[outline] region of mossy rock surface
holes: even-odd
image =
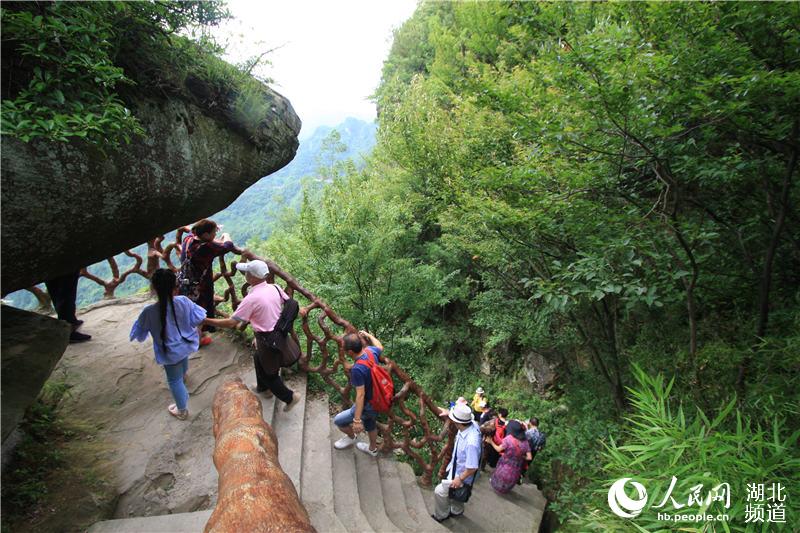
[[[8,293],[97,262],[171,230],[224,209],[250,185],[288,164],[296,154],[301,123],[288,100],[265,86],[239,99],[234,93],[217,99],[195,79],[180,94],[164,97],[143,94],[131,98],[128,102],[147,133],[118,148],[97,146],[82,141],[60,142],[36,141],[25,143],[13,138],[3,137],[2,164],[2,293]]]

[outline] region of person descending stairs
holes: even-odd
[[[299,392],[304,399],[288,414],[273,397],[261,397],[264,420],[274,428],[278,442],[280,466],[294,484],[315,528],[320,532],[478,532],[523,532],[534,533],[538,530],[547,501],[534,484],[524,483],[507,496],[496,495],[489,482],[489,476],[480,475],[474,485],[471,497],[463,515],[438,523],[430,517],[435,511],[433,491],[419,486],[412,467],[389,454],[378,454],[377,459],[352,447],[342,450],[335,449],[334,444],[342,434],[329,417],[330,407],[327,395],[310,396],[306,392],[306,377],[303,373],[287,376],[287,385]],[[159,516],[130,518],[100,522],[89,528],[89,533],[141,533],[155,531],[168,531],[177,533],[201,532],[212,510]],[[367,444],[367,438],[362,434],[357,436],[357,443]],[[243,376],[246,382],[254,377],[251,371]]]

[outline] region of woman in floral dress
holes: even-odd
[[[500,445],[495,444],[491,438],[486,438],[486,442],[490,444],[498,453],[502,454],[492,475],[490,481],[493,488],[498,494],[505,494],[511,491],[520,477],[521,471],[525,461],[532,458],[530,446],[525,437],[525,432],[521,424],[516,420],[510,420],[506,427],[506,435]]]

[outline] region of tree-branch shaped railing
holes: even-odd
[[[403,383],[394,396],[393,405],[385,423],[377,423],[383,437],[381,449],[386,452],[400,449],[418,465],[422,472],[418,483],[430,487],[436,465],[440,465],[437,476],[442,477],[452,452],[455,427],[448,419],[441,416],[441,410],[418,384],[390,358],[382,356],[381,361],[393,377],[396,385]],[[290,333],[301,348],[301,356],[298,362],[300,368],[307,373],[316,373],[331,387],[341,395],[343,408],[351,406],[349,378],[346,385],[339,384],[334,377],[340,370],[348,379],[352,363],[347,361],[343,346],[342,335],[357,332],[357,328],[334,312],[324,301],[306,289],[293,277],[278,267],[274,262],[259,257],[245,250],[243,256],[250,259],[261,259],[268,264],[270,271],[269,281],[273,283],[276,277],[283,280],[288,295],[298,300],[301,306],[300,317],[301,329],[305,336],[305,342],[301,341],[296,331]],[[137,275],[148,279],[163,261],[167,268],[177,270],[180,265],[180,250],[184,235],[191,230],[183,226],[175,232],[174,240],[164,246],[165,240],[163,235],[148,241],[146,258],[130,250],[123,253],[134,260],[134,264],[122,272],[114,257],[107,260],[111,269],[112,279],[104,280],[82,268],[80,275],[104,287],[104,298],[114,298],[115,290],[131,276]],[[247,291],[247,284],[242,284],[238,291],[234,282],[236,260],[228,266],[222,255],[218,258],[219,272],[214,274],[214,282],[224,280],[226,287],[221,295],[215,295],[215,303],[229,302],[234,311]],[[32,288],[41,304],[45,304],[44,295],[40,289]],[[311,362],[315,353],[319,355],[317,364]],[[334,355],[329,348],[333,343],[336,347]],[[312,330],[312,324],[318,328],[318,334]],[[305,306],[298,296],[307,300]],[[228,316],[219,309],[218,314]]]

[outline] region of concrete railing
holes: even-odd
[[[217,389],[213,403],[213,429],[215,440],[213,459],[219,475],[217,504],[205,527],[205,533],[273,532],[315,533],[309,517],[292,482],[281,468],[278,459],[278,448],[274,430],[263,421],[261,401],[238,379],[222,383]]]

